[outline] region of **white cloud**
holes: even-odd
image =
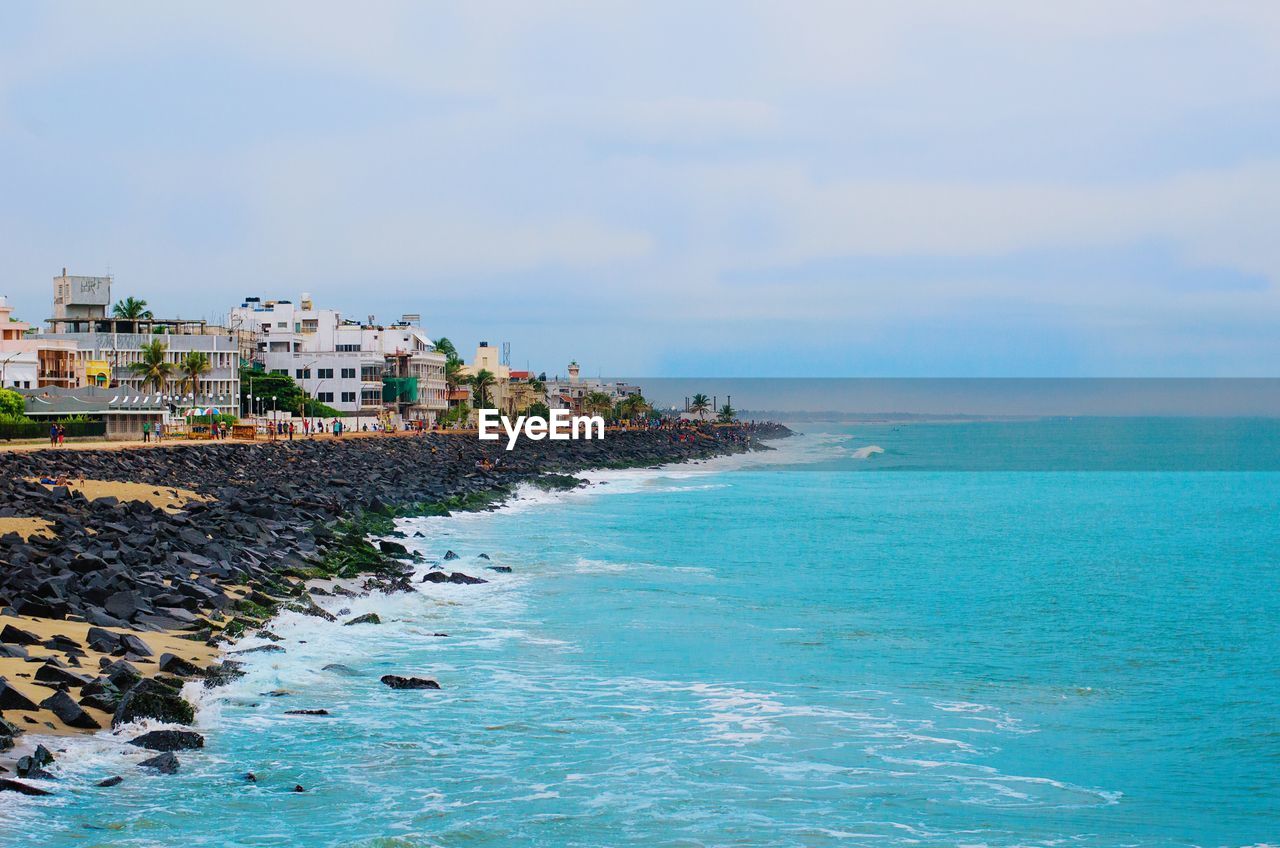
[[[0,150],[24,184],[0,201],[1,245],[19,277],[39,269],[40,304],[50,266],[112,263],[140,287],[211,310],[246,286],[351,290],[369,280],[505,279],[515,289],[536,277],[538,298],[645,323],[644,334],[667,328],[734,343],[738,322],[796,322],[796,337],[867,337],[885,325],[918,318],[964,322],[990,302],[1026,310],[1025,321],[1069,322],[1082,333],[1175,341],[1196,318],[1244,327],[1280,313],[1279,162],[1265,144],[1280,95],[1280,6],[1241,2],[1007,3],[738,3],[715,5],[558,3],[172,5],[85,4],[37,7],[0,49]],[[949,278],[822,279],[745,288],[726,281],[730,273],[868,256],[997,257],[1038,250],[1101,251],[1137,242],[1165,243],[1185,263],[1262,276],[1273,283],[1264,291],[1168,293],[1149,281],[1063,280],[1033,273],[1015,281],[959,272]],[[243,94],[258,109],[209,121],[207,137],[186,136],[146,108],[90,128],[78,125],[77,81],[110,69],[116,80],[175,81],[176,99],[189,97],[195,114],[217,89],[220,63],[264,84]],[[285,115],[307,103],[316,130],[256,121],[276,97]],[[55,193],[104,210],[89,228],[46,200]],[[177,266],[190,282],[178,292],[169,283]],[[30,119],[34,102],[59,121]]]

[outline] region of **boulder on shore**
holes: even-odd
[[[0,791],[11,791],[30,796],[48,796],[53,794],[52,792],[14,780],[0,777]]]
[[[39,637],[32,633],[16,627],[10,624],[6,624],[0,634],[0,642],[26,646],[39,645],[40,641]]]
[[[113,727],[143,718],[151,718],[167,723],[189,725],[194,722],[194,708],[173,688],[157,680],[143,680],[131,688],[122,698],[112,720]]]
[[[426,689],[437,690],[441,688],[435,680],[413,677],[406,677],[395,675],[384,675],[380,680],[384,684],[393,689],[400,690],[417,690]]]
[[[157,664],[161,671],[183,677],[196,676],[200,675],[201,671],[197,666],[189,661],[170,653],[162,653]]]
[[[165,752],[139,763],[139,767],[154,770],[162,774],[175,774],[179,769],[180,763],[177,757],[171,752]]]
[[[0,676],[0,710],[34,711],[39,707],[30,699],[10,685],[4,678]]]
[[[180,750],[190,750],[203,748],[205,740],[202,735],[193,731],[167,730],[156,730],[141,735],[130,740],[129,744],[154,751],[163,752],[170,752]]]
[[[41,707],[49,709],[67,726],[80,729],[101,729],[102,725],[92,717],[64,691],[59,691],[40,703]]]

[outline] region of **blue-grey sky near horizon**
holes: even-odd
[[[205,3],[4,3],[0,9],[0,287],[27,321],[49,316],[52,275],[114,273],[116,296],[143,296],[158,313],[219,319],[246,294],[294,299],[304,291],[354,317],[420,312],[429,333],[450,336],[467,355],[478,339],[512,342],[512,364],[557,373],[573,357],[590,373],[689,376],[1274,376],[1280,353],[1280,4],[1269,2],[971,3]]]

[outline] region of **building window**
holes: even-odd
[[[341,393],[341,401],[344,403],[354,403],[356,400],[356,392],[352,391],[345,391]]]
[[[317,400],[322,403],[332,403],[334,399],[334,394],[331,392],[319,392],[317,395]]]
[[[287,328],[287,322],[283,321],[279,321],[281,322],[277,322],[277,328]]]
[[[333,379],[333,368],[321,368],[317,370],[317,375],[319,379]]]
[[[287,376],[288,374],[288,369],[272,369],[270,373],[274,375]]]
[[[334,347],[337,352],[359,352],[362,347],[358,344],[339,344]]]
[[[310,379],[311,375],[311,372],[309,368],[305,369],[300,368],[295,370],[295,379]]]
[[[361,371],[361,380],[367,382],[380,382],[382,375],[382,366],[362,366]]]
[[[346,379],[354,379],[356,376],[356,368],[341,368],[341,378]]]
[[[377,405],[381,403],[381,391],[370,389],[362,391],[362,405]]]

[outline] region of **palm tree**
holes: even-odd
[[[613,409],[613,402],[608,394],[600,391],[593,391],[586,394],[583,398],[582,402],[583,410],[589,414],[601,415],[602,416],[607,414]]]
[[[446,361],[461,361],[454,344],[447,337],[441,337],[435,341],[432,350],[436,352],[446,355]]]
[[[711,403],[709,397],[704,394],[699,393],[694,395],[691,403],[689,407],[689,411],[699,416],[700,419],[705,419],[705,414],[711,410]]]
[[[632,420],[639,418],[650,409],[650,406],[643,396],[639,394],[627,396],[620,404],[620,410],[627,419]]]
[[[474,404],[477,409],[491,408],[490,389],[497,382],[493,373],[485,369],[479,369],[469,380],[472,389]]]
[[[178,371],[185,376],[184,384],[188,385],[193,396],[197,394],[198,380],[201,375],[209,372],[212,368],[208,356],[204,352],[190,351],[178,362]]]
[[[463,364],[460,360],[452,359],[446,361],[445,370],[445,380],[451,393],[468,380],[462,373]]]
[[[174,365],[168,361],[166,345],[158,339],[141,346],[142,359],[138,362],[132,363],[129,367],[134,374],[142,378],[142,387],[145,391],[148,384],[153,384],[157,393],[161,393],[174,372]]]
[[[130,296],[115,303],[112,308],[112,317],[129,320],[135,320],[150,319],[154,317],[152,312],[147,307],[147,301]]]
[[[727,403],[719,410],[718,421],[721,423],[731,423],[734,419],[736,415],[736,411]]]

